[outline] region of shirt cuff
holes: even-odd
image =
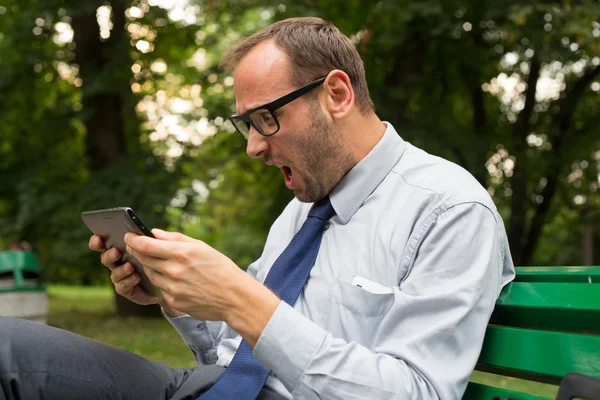
[[[281,301],[262,333],[253,351],[254,356],[264,367],[272,372],[287,388],[291,393],[296,388],[303,376],[305,370],[326,337],[327,331],[312,322],[296,311],[288,304]]]
[[[212,346],[214,342],[213,337],[207,325],[207,322],[196,319],[187,314],[182,316],[173,317],[169,316],[163,309],[163,314],[165,317],[177,331],[188,346],[203,347]]]

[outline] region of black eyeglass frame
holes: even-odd
[[[271,136],[278,132],[280,129],[280,124],[275,114],[276,110],[286,105],[314,89],[323,83],[327,77],[326,76],[307,84],[277,99],[263,105],[256,107],[241,114],[235,114],[228,118],[230,121],[243,138],[247,140],[250,128],[249,125],[253,126],[257,132],[266,137]],[[277,126],[276,130],[271,133],[264,133],[260,128],[256,126],[250,118],[250,115],[259,110],[264,110],[262,109],[269,111]],[[248,134],[244,134],[237,126],[236,121],[244,122],[248,127]]]

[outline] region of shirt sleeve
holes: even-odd
[[[254,350],[255,358],[278,377],[295,398],[310,399],[461,399],[480,352],[487,324],[497,298],[503,284],[503,271],[512,269],[512,261],[504,259],[508,251],[501,218],[484,205],[472,202],[459,204],[434,211],[419,229],[415,229],[415,247],[402,259],[411,259],[409,271],[394,289],[394,304],[377,328],[375,345],[371,348],[337,338],[284,303],[280,304],[264,330]]]
[[[217,360],[217,348],[220,342],[226,338],[229,330],[227,324],[221,321],[208,321],[198,320],[188,315],[174,317],[170,317],[163,309],[163,314],[180,335],[184,342],[190,349],[193,353],[196,360],[199,364],[215,364]]]
[[[163,314],[180,335],[186,345],[191,349],[198,364],[215,364],[218,359],[217,348],[223,340],[237,337],[239,335],[223,321],[212,321],[198,320],[187,314],[182,316],[172,317],[162,310]],[[250,265],[247,270],[248,274],[256,279],[256,273],[260,259]]]

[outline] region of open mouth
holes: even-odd
[[[294,187],[293,177],[293,173],[291,168],[287,166],[282,166],[281,168],[282,172],[284,175],[286,187],[290,188],[288,189],[293,189]]]

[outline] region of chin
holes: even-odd
[[[308,203],[313,203],[322,199],[329,194],[321,187],[316,188],[312,188],[315,190],[308,190],[305,188],[301,189],[297,188],[293,190],[296,198],[301,202]]]
[[[306,196],[306,194],[304,191],[297,189],[292,190],[294,191],[295,196],[300,202],[309,203],[314,202],[309,198],[311,197]]]
[[[309,203],[310,203],[314,202],[313,197],[315,196],[311,196],[305,189],[296,188],[294,189],[293,189],[295,196],[300,202]]]

